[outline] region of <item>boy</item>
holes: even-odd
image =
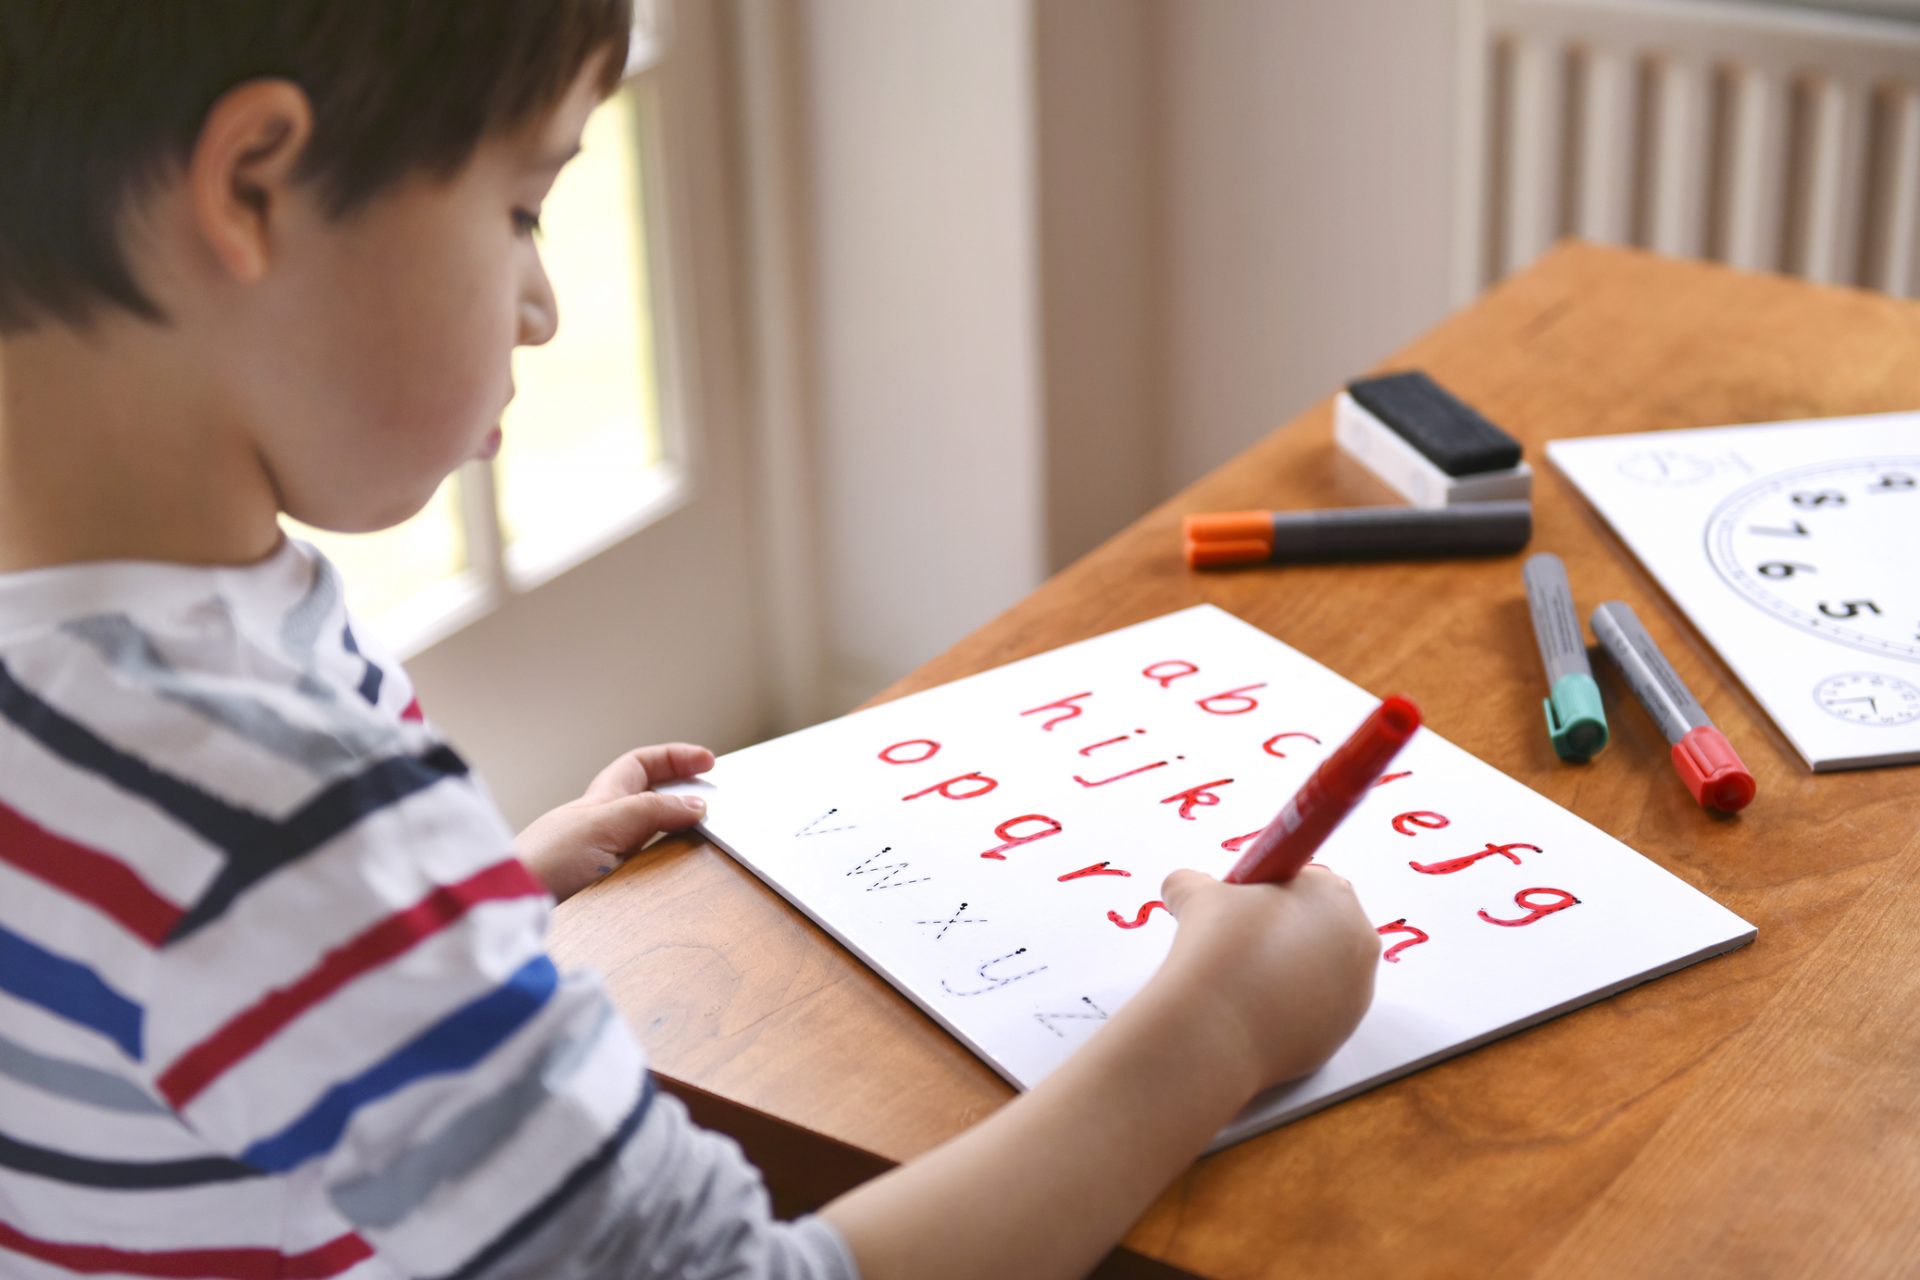
[[[636,750],[606,768],[583,796],[512,838],[475,778],[422,719],[402,673],[353,631],[330,565],[279,532],[279,512],[335,531],[382,529],[416,511],[453,467],[496,448],[512,347],[548,340],[557,315],[531,236],[545,192],[625,61],[627,0],[342,2],[0,0],[0,738],[0,1273],[198,1276],[1063,1276],[1084,1272],[1256,1088],[1315,1068],[1348,1036],[1369,1002],[1379,943],[1343,881],[1314,868],[1289,887],[1231,887],[1177,872],[1163,892],[1181,927],[1163,971],[1057,1074],[957,1140],[794,1223],[773,1222],[754,1171],[650,1084],[640,1050],[592,975],[558,975],[541,946],[549,908],[615,858],[700,814],[648,788],[710,767],[711,753],[682,744]]]

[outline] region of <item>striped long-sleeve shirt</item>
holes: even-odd
[[[653,1090],[639,1046],[593,976],[557,973],[543,946],[551,900],[509,849],[511,836],[478,779],[423,720],[401,669],[355,638],[332,567],[311,547],[287,539],[269,560],[236,569],[119,561],[0,575],[0,1276],[333,1277],[853,1276],[845,1246],[821,1219],[773,1222],[759,1178],[729,1141],[691,1127],[677,1101]]]

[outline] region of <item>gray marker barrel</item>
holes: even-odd
[[[1711,725],[1708,716],[1654,643],[1629,605],[1621,601],[1607,601],[1596,608],[1591,619],[1592,629],[1611,659],[1616,663],[1635,694],[1670,743],[1677,743],[1693,729]]]
[[[1564,676],[1572,674],[1591,676],[1591,668],[1563,561],[1552,552],[1541,552],[1530,557],[1524,565],[1523,577],[1533,623],[1549,685],[1557,684]]]
[[[1597,684],[1593,680],[1585,644],[1563,561],[1549,551],[1530,556],[1522,572],[1536,637],[1547,674],[1549,694],[1543,702],[1551,743],[1562,759],[1576,761],[1588,760],[1608,744],[1608,728]]]
[[[1447,508],[1373,507],[1272,513],[1271,560],[1361,559],[1509,553],[1523,547],[1531,536],[1531,504],[1523,499],[1464,504]]]

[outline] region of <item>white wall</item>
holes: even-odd
[[[1448,309],[1455,81],[1454,5],[1433,0],[1342,0],[1338,3],[1269,3],[1262,0],[1164,0],[1155,7],[1162,70],[1168,451],[1165,484],[1182,485],[1237,453],[1441,318]]]
[[[818,0],[806,6],[802,39],[809,164],[814,386],[826,664],[832,702],[843,709],[936,653],[1030,591],[1043,572],[1041,389],[1035,236],[1032,23],[1028,0],[903,5],[896,0]]]
[[[1437,0],[1348,0],[1332,5],[1262,0],[810,0],[797,11],[807,313],[827,712],[850,705],[944,649],[1179,486],[1242,449],[1442,315],[1447,308],[1455,5]]]

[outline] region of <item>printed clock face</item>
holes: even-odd
[[[1877,673],[1845,673],[1822,680],[1814,689],[1815,700],[1826,711],[1850,723],[1874,726],[1891,727],[1920,720],[1920,687],[1895,677]]]
[[[1747,485],[1726,499],[1707,521],[1706,548],[1713,567],[1742,596],[1776,618],[1830,640],[1882,656],[1920,662],[1920,457],[1890,457],[1818,464],[1782,472]]]

